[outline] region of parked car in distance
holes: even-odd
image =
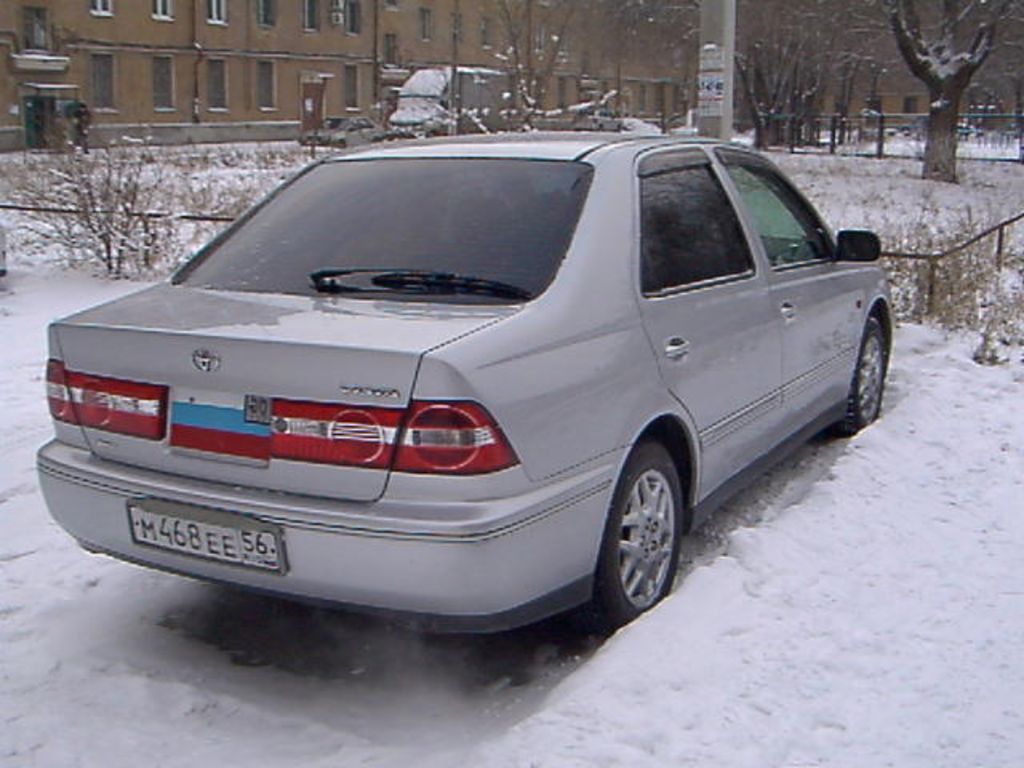
[[[438,136],[447,134],[456,120],[452,98],[452,69],[448,67],[421,69],[411,74],[399,89],[397,107],[388,120],[389,129],[401,135],[423,136]],[[510,87],[507,73],[494,69],[461,66],[456,69],[457,93],[459,97],[459,133],[485,133],[498,130],[505,126],[502,114]]]
[[[620,626],[658,603],[674,584],[681,537],[785,449],[826,427],[850,436],[879,415],[891,342],[890,300],[874,234],[853,230],[833,235],[813,208],[772,164],[757,153],[716,143],[610,134],[519,134],[378,145],[311,165],[213,240],[168,282],[51,323],[47,392],[56,435],[37,455],[42,490],[53,517],[87,549],[158,569],[287,596],[403,616],[437,630],[494,631],[580,607],[605,629]]]
[[[354,117],[326,117],[323,128],[316,131],[305,131],[300,136],[300,143],[307,146],[311,145],[341,147],[354,147],[383,140],[386,132],[368,117],[356,116]]]

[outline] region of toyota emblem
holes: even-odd
[[[213,372],[219,369],[221,362],[220,357],[215,353],[205,349],[200,349],[193,352],[192,357],[192,362],[197,369],[204,372]]]

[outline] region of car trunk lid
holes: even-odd
[[[421,357],[430,350],[511,315],[515,306],[449,306],[216,291],[161,285],[59,321],[53,330],[67,371],[167,387],[166,430],[162,440],[145,439],[90,426],[82,427],[91,450],[103,459],[239,485],[360,501],[374,501],[383,493],[389,472],[387,458],[376,453],[371,440],[394,441],[401,416],[408,405]],[[302,435],[349,439],[358,450],[353,462],[340,466],[324,453],[302,448]],[[283,425],[291,425],[292,447],[283,455],[271,455],[271,440],[279,440]]]

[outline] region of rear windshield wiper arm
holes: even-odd
[[[466,275],[438,271],[418,270],[337,269],[322,269],[310,275],[315,287],[322,292],[370,292],[374,288],[346,283],[338,279],[351,275],[364,274],[374,275],[370,280],[373,286],[386,289],[428,294],[443,294],[460,293],[484,295],[513,299],[528,300],[533,298],[533,293],[523,288],[500,281]]]

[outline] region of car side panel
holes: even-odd
[[[622,153],[599,164],[573,242],[557,276],[550,289],[515,315],[489,327],[486,332],[449,343],[425,356],[416,383],[415,397],[453,397],[462,389],[485,405],[503,428],[530,478],[540,482],[607,455],[616,456],[665,400],[666,393],[632,293],[633,223],[631,189],[620,180],[632,171],[632,153]]]
[[[772,304],[777,307],[789,306],[791,314],[783,320],[783,402],[788,424],[794,429],[830,405],[845,399],[849,387],[850,373],[856,354],[865,310],[863,289],[856,277],[836,262],[826,262],[773,272],[770,276]]]

